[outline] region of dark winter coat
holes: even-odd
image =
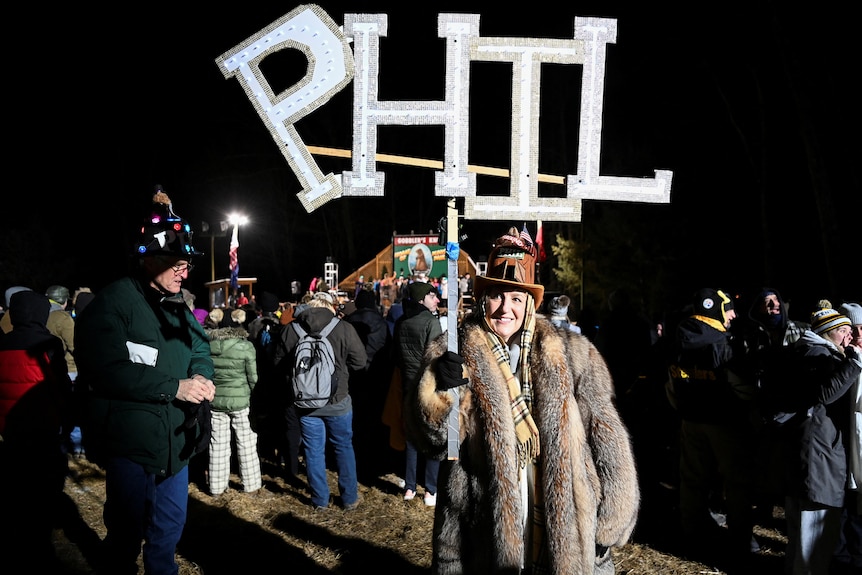
[[[50,309],[49,300],[44,295],[31,291],[23,291],[12,295],[9,314],[14,326],[13,330],[0,338],[0,435],[8,442],[42,444],[56,442],[60,429],[60,418],[65,405],[66,394],[71,387],[67,371],[62,340],[51,334],[46,326]]]
[[[546,318],[537,317],[530,361],[533,405],[531,411],[541,437],[541,453],[536,464],[541,468],[545,507],[546,535],[554,574],[578,575],[593,573],[597,545],[608,547],[625,545],[634,529],[639,507],[639,485],[629,435],[614,405],[614,387],[603,359],[588,338],[554,328]],[[409,411],[405,414],[408,434],[425,454],[442,460],[433,534],[433,574],[519,573],[523,544],[517,444],[508,388],[481,327],[481,317],[468,318],[459,330],[459,349],[469,373],[469,384],[460,387],[460,452],[458,460],[447,460],[447,418],[453,402],[451,394],[436,390],[435,362],[448,348],[445,334],[432,341],[424,356],[422,373],[416,393],[408,399]]]
[[[804,349],[801,367],[802,377],[813,403],[797,432],[796,457],[792,458],[789,466],[791,495],[806,498],[821,504],[836,507],[843,506],[847,476],[846,450],[849,439],[851,405],[855,399],[850,392],[862,371],[862,360],[853,348],[848,347],[843,355],[833,343],[807,330],[798,344]]]
[[[755,408],[756,386],[754,382],[744,380],[731,369],[734,359],[734,352],[731,346],[729,335],[720,323],[711,319],[692,316],[680,322],[677,328],[669,370],[668,393],[671,403],[677,410],[683,420],[700,423],[715,424],[740,424],[749,422]]]
[[[101,290],[78,319],[75,336],[76,361],[79,371],[76,387],[86,384],[92,392],[88,394],[85,433],[95,440],[105,456],[126,457],[143,466],[148,472],[163,476],[173,475],[188,465],[194,442],[201,432],[197,424],[188,427],[184,425],[193,406],[176,398],[180,380],[199,374],[211,380],[214,376],[209,341],[202,327],[180,296],[167,298],[139,280],[130,277],[118,280]],[[85,445],[89,459],[92,450]]]
[[[304,410],[303,415],[328,416],[344,414],[351,409],[352,405],[349,393],[349,369],[360,370],[365,368],[367,358],[364,345],[353,327],[340,319],[327,338],[332,346],[335,357],[335,368],[338,384],[335,396],[330,404],[312,411]],[[289,323],[280,333],[282,344],[275,350],[274,361],[285,378],[285,385],[290,386],[289,367],[293,365],[293,351],[299,340],[298,334]],[[320,333],[335,315],[328,308],[308,307],[293,320],[298,322],[307,333]]]
[[[388,362],[389,347],[391,343],[388,325],[379,311],[375,308],[358,307],[355,311],[347,315],[343,319],[354,327],[365,346],[367,358],[367,366],[369,370],[375,362]],[[381,356],[376,356],[380,352]]]
[[[405,392],[414,387],[418,382],[421,371],[421,364],[427,345],[442,333],[442,327],[438,318],[426,307],[411,301],[405,308],[405,315],[400,318],[395,325],[394,344],[394,352],[396,359],[396,364],[401,370],[402,383]]]

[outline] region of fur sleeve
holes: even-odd
[[[592,343],[582,335],[568,334],[567,344],[570,369],[574,376],[574,394],[579,406],[602,489],[602,495],[599,503],[596,542],[607,547],[623,545],[628,541],[635,526],[640,502],[640,494],[635,461],[629,433],[621,419],[616,406],[613,383],[606,362]]]
[[[435,370],[436,362],[447,349],[447,336],[445,332],[433,340],[426,348],[420,368],[420,379],[415,389],[405,390],[404,416],[407,438],[420,452],[435,459],[445,459],[447,452],[447,442],[448,434],[447,421],[454,402],[450,393],[437,391],[437,384]],[[464,389],[459,390],[463,393]]]

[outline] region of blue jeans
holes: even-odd
[[[415,446],[406,440],[405,459],[405,490],[409,490],[416,491],[417,483],[417,471],[419,455]],[[437,494],[437,478],[439,469],[440,461],[424,457],[425,469],[425,477],[423,485],[426,492],[433,494]]]
[[[161,477],[145,471],[142,466],[126,458],[117,457],[106,461],[106,500],[103,513],[107,534],[104,540],[104,562],[100,571],[118,575],[134,575],[138,573],[137,560],[143,540],[143,560],[145,573],[163,575],[178,574],[178,566],[175,560],[175,552],[186,522],[188,502],[188,466],[170,477]]]
[[[353,505],[358,499],[358,484],[354,448],[352,443],[353,429],[353,413],[351,411],[343,415],[335,416],[300,416],[302,441],[304,449],[308,482],[311,493],[311,501],[314,506],[328,507],[330,495],[326,466],[326,447],[327,439],[333,447],[338,471],[338,485],[343,506]]]

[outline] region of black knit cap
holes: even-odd
[[[437,290],[432,284],[426,282],[414,281],[408,287],[410,298],[414,301],[418,302],[425,298],[430,293]]]
[[[263,312],[270,313],[277,311],[279,308],[280,303],[277,296],[271,292],[265,291],[258,296],[256,300],[259,304]]]
[[[723,324],[727,321],[727,313],[734,309],[732,299],[721,290],[709,288],[704,288],[695,292],[692,302],[694,314],[714,319]]]

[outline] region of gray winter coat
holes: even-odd
[[[791,458],[789,467],[791,495],[803,497],[824,505],[839,507],[843,506],[847,476],[846,444],[848,440],[851,396],[850,391],[862,372],[862,361],[853,348],[848,347],[844,354],[831,342],[810,331],[805,331],[798,344],[805,348],[801,369],[806,386],[815,402],[808,412],[798,431],[797,458]]]

